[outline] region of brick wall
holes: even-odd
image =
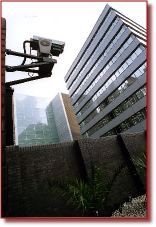
[[[65,179],[70,176],[80,177],[79,170],[77,155],[75,151],[75,147],[74,142],[68,142],[66,143],[59,143],[51,145],[47,145],[30,147],[23,147],[13,146],[7,147],[8,180],[8,189],[9,193],[8,195],[9,215],[18,217],[25,216],[46,216],[58,216],[58,214],[61,216],[70,216],[72,212],[73,216],[74,215],[70,208],[64,210],[64,207],[67,201],[61,198],[61,200],[50,192],[49,193],[49,188],[48,183],[50,179]],[[59,213],[57,210],[59,206]]]
[[[122,166],[126,166],[126,168],[121,172],[120,176],[117,181],[115,181],[113,186],[110,192],[108,200],[108,213],[113,208],[114,204],[124,203],[130,195],[134,197],[141,193],[143,193],[145,184],[145,180],[142,173],[138,167],[133,165],[131,161],[134,157],[142,157],[143,146],[146,147],[145,133],[123,133],[117,136],[110,136],[97,139],[89,139],[91,138],[79,140],[80,146],[82,153],[86,169],[88,169],[91,162],[100,168],[103,174],[103,178],[106,182],[110,180],[117,169]]]
[[[85,175],[91,161],[96,165],[99,166],[103,174],[104,179],[107,181],[111,178],[116,168],[122,165],[126,166],[120,175],[114,183],[109,195],[108,202],[108,211],[111,212],[115,204],[121,203],[127,200],[128,196],[136,196],[141,193],[141,189],[135,180],[133,174],[134,170],[129,163],[129,157],[126,152],[132,156],[140,156],[142,153],[142,147],[145,147],[145,132],[133,134],[131,133],[124,133],[118,136],[112,136],[96,139],[81,139],[77,141],[30,147],[26,147],[10,146],[6,148],[7,156],[8,178],[8,216],[20,217],[24,216],[25,217],[35,216],[42,217],[59,217],[68,216],[70,217],[78,215],[75,209],[71,206],[67,205],[68,198],[63,198],[53,194],[49,190],[48,181],[53,178],[64,179],[74,176],[80,178],[85,178]],[[142,172],[139,172],[138,178],[140,181]],[[136,147],[134,144],[135,140]]]

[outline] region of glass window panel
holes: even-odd
[[[109,121],[109,117],[107,115],[103,120],[102,118],[103,125],[107,124]]]
[[[126,60],[127,64],[129,65],[133,62],[131,58],[130,58]]]
[[[105,84],[105,88],[107,89],[109,85],[108,80]]]
[[[23,133],[19,135],[18,138],[20,140],[26,140],[26,134],[23,134]]]
[[[116,58],[120,57],[120,53],[118,51],[115,56],[116,56]]]
[[[44,144],[44,140],[42,139],[37,139],[36,142],[37,146],[39,144]]]
[[[111,130],[104,135],[106,136],[116,135],[116,133],[114,129]]]
[[[124,48],[123,47],[119,50],[120,54],[122,54],[124,50]]]
[[[117,42],[118,38],[118,36],[116,36],[112,42],[113,42],[113,45]]]
[[[26,123],[29,124],[33,124],[34,120],[33,122],[33,117],[27,117],[26,119]]]
[[[128,86],[126,82],[125,81],[122,85],[122,87],[123,91],[127,89]]]
[[[46,137],[44,140],[46,145],[47,144],[53,142],[50,138],[48,139]],[[57,141],[57,140],[56,139],[56,141]]]
[[[105,74],[106,70],[106,68],[104,68],[102,72],[103,72],[103,76]]]
[[[140,70],[138,70],[134,73],[137,79],[138,78],[142,75],[142,74]]]
[[[132,37],[130,37],[127,41],[128,45],[133,41]]]
[[[125,123],[125,128],[128,129],[132,126],[131,125],[129,121],[127,120]]]
[[[118,92],[121,93],[122,93],[123,90],[121,86],[118,88]]]
[[[27,117],[32,116],[32,111],[27,109],[25,112],[25,116],[29,116]]]
[[[118,97],[120,93],[119,93],[118,89],[112,94],[114,97],[114,99]]]
[[[120,115],[122,112],[121,107],[116,107],[118,108],[114,109],[114,112],[116,116]]]
[[[111,78],[112,82],[116,80],[116,76],[114,74]]]
[[[127,63],[124,63],[122,66],[124,70],[128,67]]]
[[[121,66],[118,70],[120,74],[124,71],[124,70]]]
[[[122,28],[119,33],[118,33],[116,37],[117,39],[118,40],[123,33],[124,31],[124,29]]]
[[[105,66],[106,71],[111,67],[107,64],[106,68]]]
[[[105,85],[101,88],[103,92],[107,89],[106,88]]]
[[[125,104],[127,108],[127,109],[132,106],[131,100],[127,100]]]
[[[136,91],[136,97],[137,95],[138,99],[142,99],[140,98],[144,97],[144,95],[140,89],[137,93]]]
[[[124,47],[124,49],[128,48],[128,46],[129,46],[127,42],[126,42],[123,47]]]
[[[30,134],[32,135],[28,135],[26,136],[28,140],[33,139],[35,139],[35,134]]]
[[[145,118],[143,114],[141,113],[143,112],[139,112],[137,113],[138,121],[139,122],[140,122],[144,120]]]
[[[131,97],[131,101],[134,103],[138,101],[138,99],[136,95],[137,94],[133,94]]]
[[[114,56],[111,61],[114,63],[115,61],[116,63],[117,58],[118,57]]]
[[[144,66],[142,66],[138,69],[141,71],[142,75],[145,71],[144,68],[145,70]]]
[[[126,120],[125,122],[124,120],[124,122],[120,124],[121,130],[124,131],[131,127],[130,123],[128,123],[130,122]]]
[[[136,58],[137,56],[134,52],[131,56],[132,61],[134,61]]]
[[[143,108],[141,112],[145,120],[146,116],[146,108],[144,108],[144,110]]]
[[[43,133],[41,134],[36,134],[36,137],[37,139],[42,138],[40,139],[44,138]]]
[[[135,115],[131,117],[130,120],[134,126],[135,125],[139,123],[139,121],[138,116]]]
[[[115,72],[115,76],[118,77],[120,74],[118,70]]]
[[[137,55],[138,56],[142,51],[139,47],[135,52]]]
[[[111,78],[107,81],[109,85],[113,82],[112,81]]]
[[[114,96],[112,95],[108,96],[107,100],[108,98],[108,103],[110,103],[114,100]]]
[[[26,146],[27,145],[27,141],[25,140],[19,140],[18,143],[19,146]]]
[[[104,103],[102,103],[99,107],[101,112],[105,107],[107,105]]]
[[[114,64],[113,63],[111,60],[109,63],[110,66]]]
[[[141,90],[144,96],[146,96],[146,87],[142,87],[144,88],[141,88]]]
[[[124,111],[127,110],[129,106],[127,105],[127,101],[126,101],[122,104],[122,108]]]
[[[119,126],[121,131],[124,131],[125,129],[125,124],[123,123],[122,122]]]

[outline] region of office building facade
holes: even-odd
[[[52,100],[47,98],[37,97],[18,94],[14,94],[14,102],[15,136],[15,144],[21,146],[31,146],[44,144],[48,144],[60,142],[70,141],[76,139],[81,138],[80,131],[80,127],[77,123],[75,114],[71,105],[71,101],[68,95],[62,93],[58,93]]]
[[[74,110],[74,112],[77,116],[81,131],[83,137],[99,138],[99,137],[116,134],[126,131],[133,132],[138,132],[146,129],[146,29],[112,8],[107,4],[84,44],[75,60],[66,74],[65,79]]]
[[[15,133],[15,144],[21,146],[32,146],[36,145],[54,143],[59,142],[59,139],[55,122],[55,120],[53,112],[52,105],[49,105],[49,104],[51,100],[49,99],[39,97],[23,95],[19,94],[14,94],[14,105]]]
[[[53,99],[51,102],[53,109],[56,125],[60,142],[74,140],[78,139],[82,137],[80,133],[80,127],[77,123],[77,119],[75,113],[74,115],[74,110],[71,104],[71,100],[68,94],[60,93],[58,93]]]

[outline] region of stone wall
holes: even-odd
[[[114,183],[109,195],[108,202],[108,213],[111,212],[115,204],[119,204],[127,200],[129,196],[133,197],[141,194],[144,181],[142,177],[142,172],[138,171],[130,158],[135,156],[140,157],[142,154],[142,148],[146,146],[146,141],[145,132],[140,133],[126,133],[116,136],[109,136],[104,138],[94,139],[81,139],[77,141],[47,145],[27,147],[10,146],[6,148],[7,157],[8,197],[8,216],[19,217],[70,217],[78,215],[75,209],[71,206],[67,205],[68,198],[63,198],[49,191],[49,187],[48,183],[50,179],[67,179],[73,176],[78,178],[85,179],[87,171],[91,162],[101,169],[103,176],[106,181],[110,180],[117,168],[122,165],[126,166],[120,175]]]

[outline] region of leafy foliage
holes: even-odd
[[[143,158],[137,158],[132,160],[137,166],[145,171],[146,174],[146,150],[147,149],[143,148]]]
[[[69,199],[68,203],[73,203],[71,204],[76,205],[77,208],[80,212],[82,216],[105,216],[106,214],[106,204],[108,195],[113,183],[116,178],[120,173],[124,167],[123,166],[117,169],[114,174],[112,178],[109,182],[105,183],[103,180],[102,175],[99,168],[91,164],[89,169],[87,173],[87,180],[85,183],[83,180],[75,178],[70,179],[67,181],[62,181],[54,180],[50,182],[50,187],[52,191],[60,194],[61,196],[70,195],[70,199]]]

